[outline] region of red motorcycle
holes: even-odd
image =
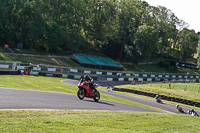
[[[182,113],[185,113],[181,106],[178,105],[176,106],[177,110],[178,111]]]
[[[162,104],[163,103],[160,98],[154,97],[156,101],[157,102]]]
[[[93,98],[95,102],[96,101],[99,101],[100,99],[100,94],[98,90],[96,89],[98,86],[98,84],[93,83],[93,88],[92,90],[90,84],[88,84],[85,80],[84,82],[82,78],[78,84],[78,87],[79,89],[77,93],[78,98],[81,100],[85,99],[84,98],[84,97]]]

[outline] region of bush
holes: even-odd
[[[163,68],[169,68],[170,67],[169,62],[165,61],[160,61],[158,62],[158,66],[159,66]]]

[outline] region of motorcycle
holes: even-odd
[[[198,116],[199,117],[199,115],[197,113],[197,112],[190,110],[188,110],[188,114],[192,116]]]
[[[98,90],[96,89],[98,86],[98,84],[93,83],[93,88],[92,90],[90,84],[86,83],[86,81],[82,81],[84,80],[82,78],[78,84],[78,87],[79,89],[77,93],[78,98],[81,100],[85,99],[84,98],[84,97],[93,98],[95,102],[96,101],[99,101],[100,99],[100,94]]]
[[[178,106],[177,108],[177,112],[178,111],[182,113],[185,113],[183,109],[181,108],[183,107]]]
[[[154,97],[156,101],[156,102],[161,103],[163,103],[160,98]]]

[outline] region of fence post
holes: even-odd
[[[48,69],[49,65],[47,65],[46,73],[48,73]]]
[[[169,83],[169,89],[171,89],[171,83]]]
[[[186,91],[187,87],[187,85],[185,85],[185,87],[184,91]]]

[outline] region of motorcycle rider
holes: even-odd
[[[199,116],[196,111],[195,112],[193,108],[192,110],[190,110],[187,112],[193,116]]]
[[[176,106],[177,110],[184,113],[184,112],[181,106],[177,104]]]
[[[77,93],[78,98],[81,100],[85,99],[84,98],[84,97],[93,98],[94,101],[99,101],[100,99],[100,94],[98,90],[96,89],[98,86],[98,85],[94,83],[92,78],[88,75],[84,75],[83,79],[82,77],[81,79],[79,83],[78,82],[78,87],[79,89]]]
[[[180,105],[177,104],[176,107],[177,109],[180,108]]]
[[[160,99],[159,95],[155,95],[157,96],[155,98],[157,102],[161,100]]]
[[[84,83],[89,84],[90,84],[90,87],[93,91],[94,87],[94,82],[92,78],[88,75],[84,75],[84,81],[87,81]]]
[[[159,95],[156,95],[156,99],[159,99]]]

